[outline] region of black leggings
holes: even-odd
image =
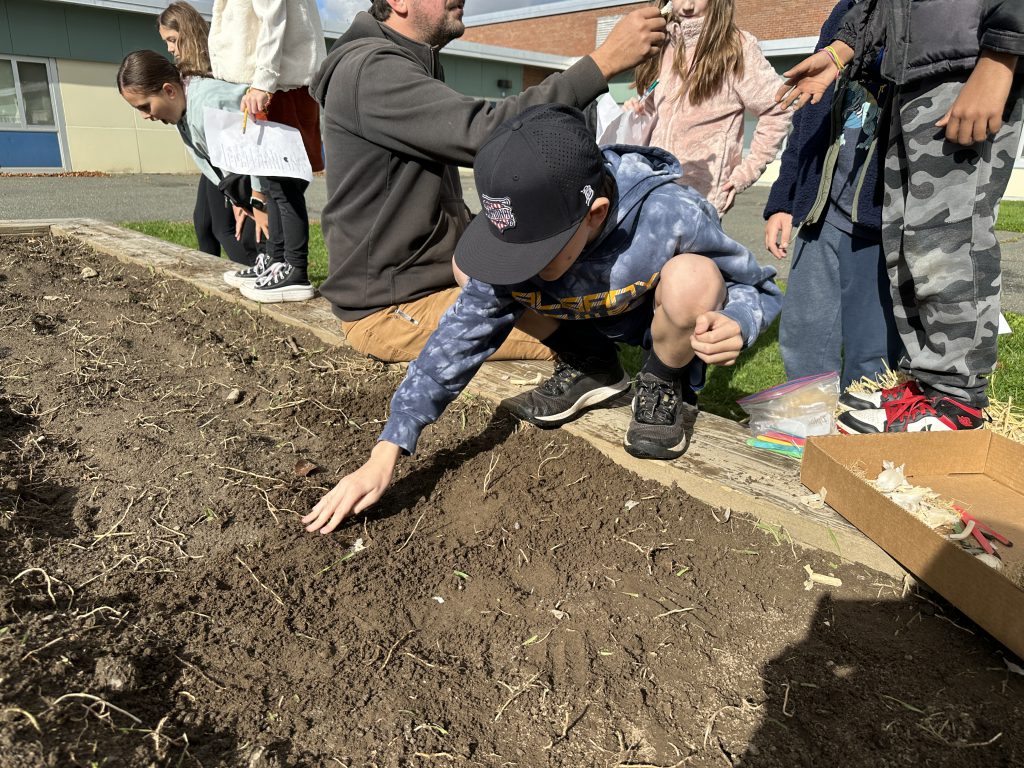
[[[270,241],[268,251],[275,261],[284,261],[295,269],[301,278],[306,275],[308,259],[309,221],[304,193],[309,183],[301,179],[282,177],[261,178],[267,200],[270,234]]]
[[[257,253],[254,222],[247,217],[242,230],[242,237],[240,241],[235,239],[235,223],[232,208],[215,184],[204,176],[200,176],[193,218],[199,250],[208,254],[219,257],[222,247],[231,261],[247,266],[255,265]]]

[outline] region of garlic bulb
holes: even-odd
[[[875,481],[876,488],[884,493],[891,492],[904,485],[908,485],[904,472],[905,464],[895,468],[894,462],[888,461],[883,461],[883,471],[880,473]]]

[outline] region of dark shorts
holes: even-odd
[[[654,315],[654,301],[652,291],[646,300],[635,308],[621,314],[588,320],[583,322],[592,322],[604,336],[617,343],[641,347],[644,351],[644,360],[652,349],[651,326]],[[695,391],[700,391],[705,386],[707,365],[695,356],[687,366],[689,386]]]

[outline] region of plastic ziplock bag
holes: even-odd
[[[657,116],[644,113],[638,114],[622,109],[609,94],[604,94],[597,101],[597,144],[601,146],[619,144],[638,146],[648,146]]]
[[[834,415],[840,390],[838,372],[830,372],[789,381],[736,401],[749,416],[749,428],[757,436],[773,430],[801,437],[830,434],[834,431]]]

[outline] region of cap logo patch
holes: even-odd
[[[581,191],[585,198],[585,204],[589,207],[594,197],[594,191],[591,185],[587,184]]]
[[[482,206],[485,214],[490,221],[501,233],[516,226],[516,220],[511,205],[510,197],[493,198],[486,195],[481,195]]]

